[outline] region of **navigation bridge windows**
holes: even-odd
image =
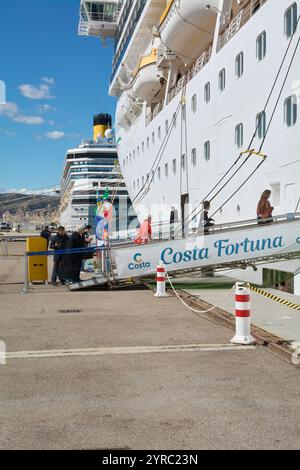
[[[79,35],[85,35],[99,36],[104,39],[108,37],[112,38],[115,37],[117,29],[117,24],[119,12],[123,2],[118,0],[92,0],[94,1],[81,0],[80,13]]]

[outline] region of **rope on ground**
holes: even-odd
[[[183,305],[188,309],[194,313],[200,316],[199,314],[209,313],[219,306],[228,296],[229,294],[233,292],[234,286],[234,284],[229,290],[222,299],[221,299],[213,306],[206,310],[201,310],[195,309],[187,304],[180,296],[177,292],[173,284],[170,279],[169,275],[167,271],[165,271],[166,273],[167,279],[172,289],[176,296]],[[200,297],[198,296],[193,296],[196,297]]]

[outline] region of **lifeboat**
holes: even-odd
[[[209,45],[213,40],[219,4],[219,0],[170,0],[165,10],[160,19],[160,23],[157,30],[164,45],[173,52],[185,59],[195,60]]]
[[[134,98],[131,91],[124,91],[121,97],[118,101],[116,113],[116,126],[127,130],[138,116],[142,113],[142,108],[140,104]]]
[[[165,80],[164,79],[163,71],[158,68],[157,63],[157,50],[158,49],[154,48],[149,55],[142,57],[140,61],[131,83],[133,95],[143,100],[148,104],[150,104],[155,100],[155,96],[159,94]]]

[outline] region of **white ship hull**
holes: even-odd
[[[283,35],[283,19],[286,8],[290,5],[289,1],[269,0],[254,17],[250,19],[218,53],[213,53],[207,64],[187,83],[186,90],[176,96],[146,125],[146,106],[129,129],[118,128],[118,136],[121,140],[118,150],[119,159],[129,193],[140,219],[151,212],[155,223],[169,220],[171,207],[176,206],[181,214],[181,196],[189,194],[190,213],[214,186],[241,152],[247,149],[256,125],[256,117],[263,109],[289,42]],[[299,49],[291,69],[262,150],[268,157],[259,170],[215,217],[218,223],[253,218],[256,214],[256,205],[262,191],[267,188],[272,189],[272,202],[275,207],[275,214],[295,211],[300,192],[300,122],[299,115],[296,125],[288,128],[284,122],[284,102],[286,98],[299,90],[299,70],[300,52]],[[179,113],[176,126],[173,130],[159,164],[160,176],[155,171],[154,180],[140,202],[138,195],[152,168],[165,136],[166,121],[170,124],[179,105],[183,92],[186,102],[186,123],[181,124],[181,113]],[[212,211],[218,209],[242,182],[246,179],[257,164],[259,157],[253,155],[246,165],[212,203]],[[293,52],[291,48],[266,112],[268,123]],[[267,44],[266,57],[258,63],[255,52],[256,37],[266,30]],[[235,75],[235,58],[242,50],[244,55],[244,74],[239,80]],[[243,122],[243,147],[238,149],[235,143],[235,127]],[[218,88],[218,72],[225,67],[226,71],[226,87],[222,93]],[[209,104],[204,101],[204,86],[209,81],[211,98]],[[204,143],[210,141],[210,161],[204,161]],[[256,137],[251,147],[258,150],[262,140]],[[184,153],[187,157],[184,169],[180,168],[180,158]],[[197,95],[197,111],[192,112],[192,98]],[[197,151],[196,164],[191,163],[192,149]],[[176,158],[176,175],[172,169],[172,163]]]

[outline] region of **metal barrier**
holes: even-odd
[[[28,294],[30,285],[29,276],[29,258],[36,256],[54,256],[58,255],[81,254],[92,254],[100,252],[104,253],[103,254],[103,265],[106,269],[102,270],[103,275],[111,274],[111,270],[113,269],[111,255],[110,256],[109,244],[101,246],[95,246],[83,248],[72,249],[35,252],[24,252],[24,270],[25,268],[24,277],[24,286],[20,294]]]

